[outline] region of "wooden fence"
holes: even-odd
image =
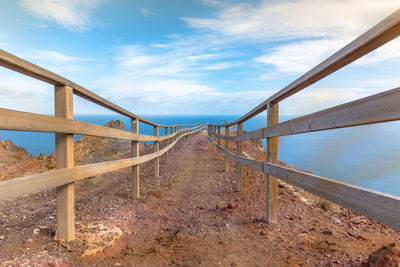
[[[226,168],[229,168],[229,158],[237,162],[237,191],[242,188],[242,165],[257,169],[267,175],[266,194],[266,222],[277,222],[277,193],[278,189],[277,178],[346,207],[394,228],[400,230],[400,198],[386,194],[344,183],[331,179],[295,170],[278,165],[278,138],[281,136],[363,125],[400,120],[400,87],[388,91],[287,121],[279,123],[279,102],[285,99],[383,45],[400,35],[400,9],[391,15],[293,82],[276,93],[236,121],[220,124],[208,124],[208,137],[215,146],[226,154]],[[267,156],[267,163],[243,157],[242,152],[242,141],[267,138],[266,152]],[[243,134],[243,123],[267,109],[267,127]],[[229,151],[229,142],[237,142],[237,153],[235,154]],[[229,136],[229,127],[237,125],[237,136]],[[220,139],[225,139],[225,149],[221,145]],[[221,127],[225,127],[225,135],[221,135]]]
[[[7,68],[54,85],[54,95],[55,117],[0,108],[0,130],[8,130],[55,133],[55,141],[56,171],[42,173],[0,182],[0,202],[14,200],[35,193],[56,188],[57,208],[57,235],[59,239],[69,241],[74,239],[75,233],[74,204],[74,182],[97,175],[128,167],[132,167],[132,195],[135,199],[140,197],[139,165],[154,159],[155,165],[155,177],[159,177],[159,159],[164,153],[168,162],[168,151],[180,144],[182,138],[195,133],[205,128],[207,123],[201,122],[193,124],[169,125],[161,125],[136,115],[82,87],[58,75],[4,51],[0,49],[0,65]],[[74,134],[95,136],[131,140],[131,158],[85,165],[74,167]],[[73,94],[130,118],[131,122],[131,132],[106,127],[80,121],[73,120]],[[154,141],[154,153],[139,156],[139,141]],[[154,136],[139,134],[139,121],[154,126]],[[159,136],[159,128],[165,128],[165,136]],[[160,150],[158,145],[162,141],[166,141],[166,146]]]

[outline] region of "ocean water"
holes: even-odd
[[[391,122],[374,125],[364,126],[279,137],[279,159],[300,169],[311,171],[318,175],[336,179],[345,182],[394,195],[400,196],[400,142],[399,138],[400,130],[400,122]],[[0,131],[1,140],[11,139],[13,143],[26,149],[31,154],[36,156],[41,153],[50,154],[54,151],[54,134],[10,131]],[[236,120],[240,115],[149,115],[144,117],[155,122],[166,125],[181,124],[189,124],[204,121],[222,122]],[[130,132],[130,120],[124,116],[116,115],[76,115],[75,119],[97,124],[103,125],[113,119],[120,119]],[[244,130],[250,131],[261,128],[266,126],[266,114],[261,114],[244,123]],[[153,135],[153,127],[140,122],[139,129],[140,134]],[[279,121],[284,121],[291,118],[282,116]],[[164,135],[164,129],[160,128],[160,136]],[[82,136],[75,136],[76,140]]]

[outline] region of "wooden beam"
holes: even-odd
[[[174,127],[174,134],[178,133],[177,132],[178,126],[174,126],[173,129]],[[176,134],[175,137],[174,136],[173,141],[175,141],[176,140],[178,136]],[[176,151],[177,147],[177,145],[174,146],[174,151]]]
[[[169,132],[169,127],[165,127],[165,136],[168,136]],[[168,163],[168,150],[165,154],[165,162]],[[166,144],[168,147],[169,143],[169,139],[166,140]]]
[[[160,177],[159,172],[159,157],[156,157],[154,160],[154,175],[157,179],[158,178]],[[156,154],[159,150],[159,143],[160,142],[156,141],[154,143],[154,151]],[[154,126],[154,136],[158,137],[159,135],[159,128],[158,126]]]
[[[217,130],[218,135],[222,135],[221,134],[221,127],[219,126],[218,125]],[[218,136],[217,137],[217,144],[220,145],[221,145],[221,138]]]
[[[278,183],[277,178],[273,176],[268,174],[266,177],[266,221],[270,223],[271,222],[277,222],[277,205],[278,187]],[[267,140],[267,162],[275,164],[279,163],[278,162],[278,137],[268,137]],[[279,122],[279,103],[269,103],[268,106],[267,116],[267,120],[268,126],[274,125]]]
[[[0,130],[28,131],[37,132],[64,133],[104,137],[138,141],[162,141],[173,136],[172,135],[160,137],[156,137],[149,135],[142,135],[126,131],[84,122],[70,119],[30,113],[6,109],[0,108]]]
[[[132,195],[134,199],[139,199],[140,197],[140,166],[138,165],[133,165],[132,168]],[[140,149],[138,141],[132,141],[131,144],[131,155],[133,158],[141,156],[139,154]],[[136,134],[140,133],[139,132],[139,120],[137,119],[131,119],[131,131]]]
[[[225,159],[225,170],[226,172],[229,171],[230,165],[230,160],[228,156],[226,156]],[[229,140],[227,139],[225,139],[225,149],[229,150]],[[225,135],[228,136],[229,136],[229,127],[228,125],[225,129]]]
[[[243,171],[242,164],[238,162],[237,163],[237,178],[236,191],[241,191],[243,184],[242,180],[243,178]],[[238,156],[242,156],[243,154],[243,143],[242,141],[238,141],[237,144],[237,154]],[[239,135],[243,134],[243,123],[239,123],[237,127],[237,135]]]
[[[70,241],[74,240],[75,236],[74,200],[74,182],[57,187],[56,193],[57,213],[57,238],[61,240]],[[56,168],[57,170],[67,168],[74,168],[74,145],[73,134],[57,133],[55,137],[55,146]],[[65,86],[56,86],[54,91],[55,95],[55,116],[71,120],[73,119],[73,91],[71,87]]]
[[[211,128],[211,133],[214,133],[216,131],[216,127],[214,124]],[[213,151],[214,150],[215,153],[217,151],[215,147],[214,147]],[[214,139],[215,140],[216,140],[215,136],[211,135]]]

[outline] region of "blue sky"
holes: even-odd
[[[151,0],[0,0],[1,15],[0,48],[37,64],[61,75],[137,114],[243,114],[292,81],[393,12],[400,8],[399,0],[295,0],[289,1],[267,0],[248,1],[182,0],[155,1]],[[281,115],[301,115],[400,86],[400,40],[399,38],[281,103]],[[53,108],[53,90],[52,86],[0,67],[0,89],[1,107],[51,115]],[[109,112],[76,97],[75,113],[104,113]]]

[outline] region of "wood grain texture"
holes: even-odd
[[[227,155],[225,158],[225,170],[226,172],[229,171],[230,165],[230,159]],[[229,150],[229,140],[227,139],[225,139],[225,149]],[[229,127],[228,125],[225,129],[225,135],[228,136],[229,136]],[[215,126],[214,129],[215,131]]]
[[[165,153],[165,162],[168,163],[169,158],[168,151]],[[165,136],[168,136],[169,132],[169,127],[165,127]],[[169,139],[166,139],[166,144],[168,147],[169,141]]]
[[[132,184],[131,182],[132,187],[131,192],[132,190],[132,196],[135,200],[140,198],[140,167],[139,165],[135,165],[133,166],[132,167]],[[139,142],[137,141],[132,141],[131,144],[131,157],[133,158],[138,157],[140,156],[139,151]],[[139,133],[139,121],[136,117],[135,119],[131,119],[131,131],[136,134]]]
[[[28,195],[44,191],[76,181],[113,171],[141,164],[152,160],[163,155],[167,151],[171,149],[184,135],[182,135],[178,137],[178,139],[156,153],[153,153],[142,156],[118,160],[79,166],[72,168],[67,168],[54,171],[17,178],[5,181],[0,183],[0,202],[5,202],[21,198]],[[186,135],[190,135],[202,130],[201,128],[200,130],[185,134]]]
[[[75,228],[74,205],[74,182],[57,187],[56,191],[57,219],[57,239],[68,241],[75,240]],[[66,168],[74,168],[74,145],[73,134],[57,133],[55,137],[55,147],[56,169],[58,170]],[[73,89],[67,86],[58,86],[56,85],[54,89],[55,116],[71,120],[73,119]]]
[[[156,157],[154,160],[154,177],[158,178],[160,177],[159,173],[160,163],[159,157]],[[154,143],[154,151],[156,154],[159,150],[159,143],[160,142],[156,141]],[[158,137],[159,135],[159,128],[158,126],[154,126],[154,136]]]
[[[242,182],[243,176],[243,171],[242,164],[239,162],[237,162],[237,168],[236,166],[237,176],[236,191],[241,191],[241,190],[243,186],[243,180]],[[242,141],[238,141],[237,144],[237,154],[238,156],[242,156],[243,154],[243,143]],[[243,123],[239,123],[237,127],[237,135],[239,135],[243,134]]]
[[[331,179],[300,171],[270,163],[250,159],[236,155],[220,146],[213,140],[209,136],[209,141],[233,160],[239,162],[244,165],[258,170],[276,177],[288,183],[303,189],[309,192],[334,202],[342,206],[357,212],[377,221],[389,226],[400,231],[400,197],[395,196],[367,189]]]
[[[144,135],[98,125],[75,120],[30,113],[0,108],[0,130],[31,131],[36,132],[64,133],[114,138],[138,141],[163,141],[173,137],[178,133],[171,134],[167,136],[157,137],[149,135]]]
[[[267,173],[266,178],[266,221],[269,223],[273,222],[277,222],[277,213],[278,191],[278,183],[277,178]],[[275,164],[279,163],[278,162],[278,137],[268,137],[266,146],[267,162]],[[267,118],[267,125],[269,126],[276,125],[279,121],[279,103],[268,103]]]

